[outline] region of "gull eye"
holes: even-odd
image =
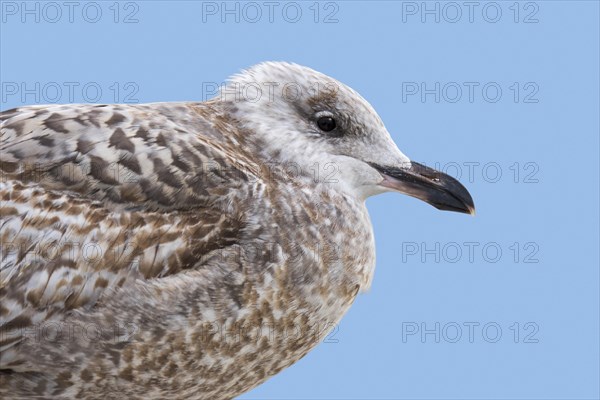
[[[319,128],[319,129],[325,132],[329,132],[335,129],[336,128],[336,124],[335,119],[329,116],[324,116],[319,118],[318,117],[317,124]]]

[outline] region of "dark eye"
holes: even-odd
[[[317,124],[318,126],[322,131],[329,132],[335,129],[336,128],[336,124],[335,119],[329,116],[324,116],[319,118],[318,117]]]

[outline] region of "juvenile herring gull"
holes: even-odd
[[[154,399],[226,399],[246,392],[303,357],[338,323],[359,293],[370,287],[375,263],[374,237],[364,200],[369,196],[393,190],[424,200],[439,209],[473,214],[474,204],[467,190],[455,179],[410,160],[398,150],[377,113],[359,94],[332,78],[300,65],[267,61],[235,76],[210,101],[124,105],[51,105],[22,107],[1,112],[1,150],[0,391],[1,398]]]

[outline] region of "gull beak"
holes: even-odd
[[[379,185],[407,195],[420,199],[441,210],[445,210],[471,214],[475,215],[475,208],[473,200],[471,196],[467,190],[459,181],[448,175],[436,170],[412,161],[408,168],[384,166],[373,163],[368,163],[374,168],[379,171],[384,179]]]

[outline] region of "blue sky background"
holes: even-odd
[[[284,2],[275,6],[271,22],[264,2],[257,2],[262,14],[239,3],[239,13],[223,15],[222,2],[169,1],[97,2],[98,7],[77,3],[70,22],[69,9],[27,2],[33,14],[24,13],[21,2],[1,1],[1,110],[37,103],[203,100],[203,82],[221,82],[238,70],[264,60],[285,60],[304,64],[336,78],[358,90],[377,109],[400,149],[411,158],[442,169],[457,177],[470,189],[477,206],[477,217],[441,212],[419,201],[391,193],[367,200],[377,241],[377,269],[371,292],[360,297],[332,335],[301,361],[240,398],[247,399],[377,398],[422,399],[599,399],[599,2],[591,1],[475,2],[472,17],[464,3],[427,2],[428,10],[439,10],[439,23],[435,14],[423,13],[423,2],[380,1],[300,2],[283,10]],[[421,88],[434,90],[422,99]],[[470,99],[468,86],[475,88]]]

